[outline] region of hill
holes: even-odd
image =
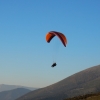
[[[23,96],[16,100],[61,100],[63,99],[72,97],[80,95],[88,94],[92,92],[93,93],[100,92],[100,65],[96,66],[94,66],[90,68],[84,70],[75,74],[64,79],[56,83],[41,89],[36,90],[29,93]]]
[[[14,100],[27,93],[31,91],[30,90],[22,88],[19,88],[15,89],[7,91],[0,92],[0,100]]]
[[[71,98],[65,99],[63,100],[100,100],[100,92],[98,93],[94,93],[96,94],[91,93],[91,94],[82,95]]]
[[[36,90],[37,88],[32,87],[28,87],[16,85],[12,85],[4,84],[0,84],[0,92],[5,91],[6,91],[19,88],[23,88],[31,90]]]

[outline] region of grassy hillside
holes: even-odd
[[[95,93],[97,94],[88,94],[75,97],[71,98],[63,99],[66,100],[100,100],[100,93]]]

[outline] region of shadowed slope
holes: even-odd
[[[29,92],[30,92],[30,90],[22,88],[18,88],[16,89],[15,89],[7,91],[0,92],[0,100],[14,100],[23,95]]]

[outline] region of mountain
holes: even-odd
[[[26,89],[22,88],[18,88],[16,89],[15,89],[7,91],[0,92],[0,100],[14,100],[27,93],[31,91],[31,90]]]
[[[0,92],[5,91],[6,91],[18,88],[25,88],[31,90],[36,90],[38,88],[28,87],[16,85],[10,85],[4,84],[0,84]]]
[[[46,87],[33,91],[15,100],[63,100],[63,99],[72,97],[80,95],[88,94],[92,92],[93,93],[100,92],[100,65],[96,66],[94,66],[90,68],[84,70],[74,74],[75,75],[72,75],[56,83]]]

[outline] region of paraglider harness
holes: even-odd
[[[53,63],[51,67],[54,67],[58,64],[55,63]]]

